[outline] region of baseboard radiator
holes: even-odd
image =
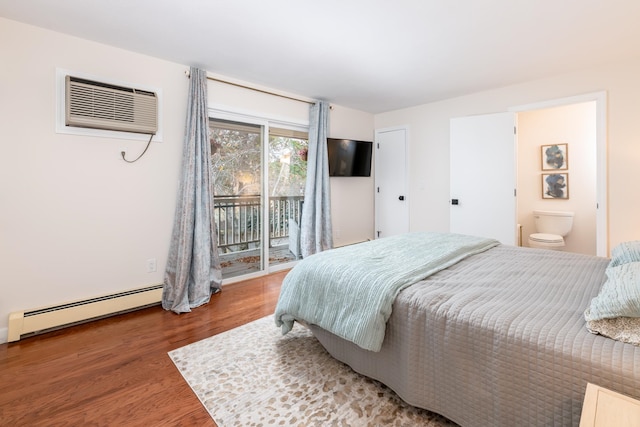
[[[77,324],[143,308],[160,303],[162,295],[162,284],[146,287],[98,297],[47,307],[25,311],[14,312],[9,314],[8,337],[8,342],[15,342],[24,337],[46,332]]]

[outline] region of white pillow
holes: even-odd
[[[610,262],[609,267],[613,267],[624,264],[632,262],[640,262],[640,241],[630,241],[621,243],[615,247],[612,251],[612,257]]]
[[[602,286],[598,295],[592,299],[589,307],[585,312],[585,320],[590,321],[607,318],[628,317],[640,317],[640,262],[631,262],[624,264],[607,268],[606,273],[608,278]]]

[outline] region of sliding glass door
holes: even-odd
[[[210,122],[212,162],[214,173],[214,198],[217,238],[224,279],[255,273],[287,264],[299,258],[299,226],[303,203],[306,172],[307,132],[262,124],[255,124],[211,118]]]
[[[268,217],[270,226],[269,245],[269,266],[274,266],[290,262],[301,257],[300,252],[299,234],[300,219],[303,207],[306,172],[308,133],[299,131],[274,127],[269,127],[268,169],[269,173],[268,185],[269,203]]]
[[[264,267],[262,256],[263,252],[262,219],[263,206],[262,201],[262,165],[263,127],[258,125],[210,119],[210,136],[213,170],[215,218],[218,245],[224,278],[232,277],[261,271]]]

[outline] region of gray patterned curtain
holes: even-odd
[[[329,105],[324,102],[320,101],[310,106],[309,144],[304,204],[301,220],[301,234],[300,239],[302,256],[306,257],[312,254],[333,248],[330,204],[330,188],[328,164],[327,141]]]
[[[206,72],[192,67],[190,71],[190,82],[186,126],[182,160],[182,177],[178,194],[172,236],[165,274],[162,301],[163,308],[178,313],[186,312],[208,302],[212,294],[221,290],[222,277],[216,241],[215,223],[213,218],[214,210],[207,102],[207,81]]]

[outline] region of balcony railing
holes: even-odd
[[[222,252],[234,252],[254,247],[261,239],[261,196],[244,196],[234,195],[231,196],[214,197],[214,216],[216,228],[218,248]],[[289,218],[294,219],[299,225],[304,196],[299,196],[269,197],[269,248],[279,241],[289,237]]]

